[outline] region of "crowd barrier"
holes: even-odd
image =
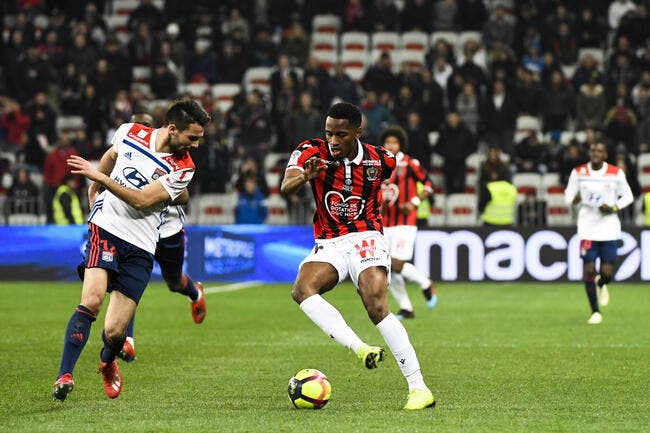
[[[436,281],[555,281],[580,280],[582,272],[582,263],[579,257],[579,242],[574,229],[510,229],[496,230],[483,227],[455,228],[423,230],[418,233],[415,251],[415,265]],[[233,282],[239,281],[290,282],[294,280],[299,263],[314,246],[312,228],[305,226],[268,226],[230,225],[226,226],[186,226],[186,270],[195,280]],[[0,226],[0,281],[77,281],[76,267],[80,262],[87,237],[87,228],[83,226]],[[615,276],[618,281],[650,281],[650,230],[632,228],[625,231],[619,244],[619,260]],[[160,269],[155,265],[153,279],[160,280]]]

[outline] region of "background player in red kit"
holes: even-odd
[[[413,264],[409,263],[413,256],[414,249],[417,232],[417,209],[421,200],[426,199],[433,191],[433,185],[418,160],[404,153],[408,146],[408,140],[406,132],[400,127],[395,125],[385,128],[381,133],[379,139],[382,146],[395,155],[396,161],[396,168],[389,179],[382,184],[383,197],[382,220],[384,227],[384,233],[390,246],[391,266],[390,290],[400,307],[397,317],[401,320],[414,317],[413,307],[405,287],[404,279],[417,283],[421,288],[430,310],[437,304],[437,296],[432,282],[418,270]],[[417,188],[418,181],[423,184],[424,188],[418,195]]]
[[[396,164],[394,156],[385,150],[359,141],[361,133],[361,113],[357,107],[348,103],[337,103],[329,109],[325,125],[326,140],[313,139],[302,142],[291,155],[281,189],[282,194],[290,195],[305,183],[310,182],[317,207],[314,222],[316,245],[312,252],[301,264],[292,291],[292,297],[309,318],[334,340],[355,352],[367,368],[375,368],[384,356],[384,349],[367,345],[356,334],[345,321],[340,312],[321,296],[349,276],[358,290],[370,319],[376,326],[396,359],[409,387],[408,399],[404,409],[418,410],[434,405],[434,398],[424,381],[415,351],[402,324],[389,310],[386,293],[390,264],[388,245],[382,233],[381,214],[381,183],[389,178]]]

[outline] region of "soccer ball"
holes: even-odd
[[[314,369],[303,369],[295,374],[290,380],[288,386],[288,394],[291,401],[296,408],[303,409],[319,409],[326,405],[330,398],[331,394],[331,385],[327,377],[321,371]]]

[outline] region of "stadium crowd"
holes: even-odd
[[[510,180],[520,173],[556,174],[558,185],[565,185],[572,168],[586,161],[590,142],[605,140],[611,162],[623,168],[636,198],[650,185],[639,181],[640,156],[650,151],[650,20],[647,1],[621,0],[565,1],[523,0],[252,0],[192,1],[115,0],[79,1],[18,0],[2,3],[3,34],[0,43],[2,58],[0,73],[0,198],[6,222],[12,213],[45,215],[52,222],[52,201],[68,170],[65,159],[73,153],[98,161],[117,126],[127,121],[133,113],[149,112],[159,123],[170,99],[187,96],[197,98],[214,119],[194,157],[198,164],[191,194],[238,192],[237,222],[257,222],[266,220],[265,199],[277,194],[280,179],[268,176],[268,154],[287,154],[305,137],[322,136],[325,113],[333,102],[344,100],[360,106],[365,117],[365,140],[374,144],[385,125],[399,124],[408,132],[409,152],[433,175],[437,196],[471,193],[478,204],[483,184],[495,176]],[[329,62],[314,54],[315,17],[331,14],[337,17],[334,33],[422,32],[431,36],[422,64],[400,60],[399,49],[380,49],[359,76],[351,76],[341,56]],[[544,191],[521,190],[520,223],[535,225],[547,224]],[[286,202],[292,223],[309,223],[311,206],[300,191]],[[247,71],[259,67],[272,68],[267,89],[244,82]],[[212,89],[227,82],[241,85],[227,110]],[[640,208],[631,207],[623,217],[624,224],[632,222]],[[286,159],[279,158],[274,171],[280,176]],[[478,34],[458,42],[457,35]]]

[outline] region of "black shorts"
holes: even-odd
[[[83,261],[77,268],[79,276],[83,281],[85,268],[105,268],[109,274],[108,292],[116,290],[133,300],[137,304],[142,296],[151,276],[153,265],[153,255],[146,251],[106,231],[93,223],[89,223],[89,239],[86,244]]]
[[[175,280],[181,277],[183,268],[185,249],[185,234],[182,228],[178,233],[166,238],[162,238],[158,241],[154,257],[160,266],[162,275],[165,280],[171,279]]]

